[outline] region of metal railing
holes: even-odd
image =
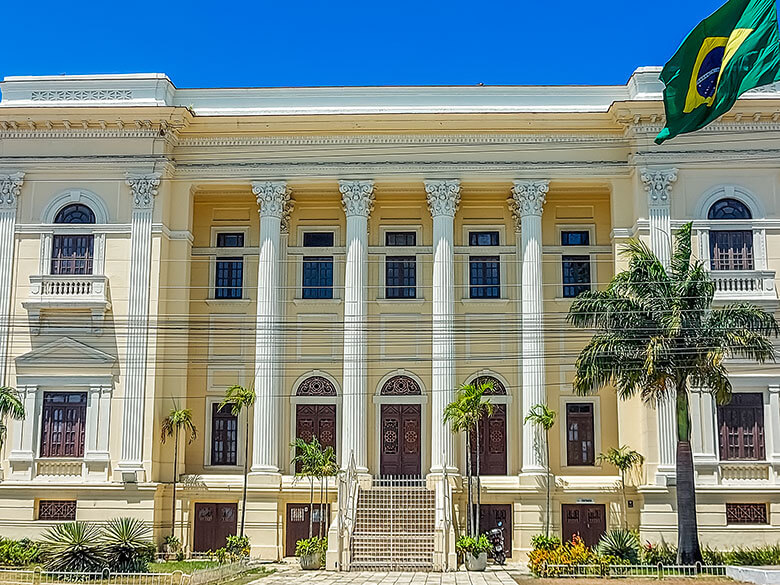
[[[678,577],[692,577],[701,575],[712,576],[726,576],[726,565],[703,565],[699,563],[692,565],[664,565],[660,563],[656,565],[604,564],[569,565],[565,564],[547,564],[543,566],[541,577],[591,578],[595,577],[610,578],[633,577],[652,577],[660,579]]]
[[[192,585],[192,577],[180,571],[175,571],[171,573],[121,573],[113,572],[107,568],[100,572],[73,572],[45,571],[38,567],[30,569],[10,568],[0,568],[0,584],[21,585],[37,585],[54,584],[61,585],[71,583],[91,583],[105,585]],[[200,580],[201,584],[206,582]]]

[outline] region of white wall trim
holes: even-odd
[[[58,194],[50,201],[44,209],[41,216],[41,222],[44,224],[54,224],[55,217],[60,210],[68,204],[79,203],[86,205],[95,213],[96,224],[104,224],[109,223],[110,217],[107,206],[102,198],[93,192],[86,189],[78,188],[72,188]]]

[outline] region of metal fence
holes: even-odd
[[[46,571],[37,567],[32,569],[6,568],[0,568],[0,585],[42,585],[53,584],[62,585],[72,583],[87,583],[105,585],[191,585],[192,577],[180,571],[175,571],[171,573],[117,573],[105,568],[102,572],[68,572]],[[201,585],[206,581],[199,581]]]
[[[546,577],[568,577],[572,578],[587,577],[620,578],[625,577],[648,577],[660,579],[677,577],[714,576],[726,576],[726,565],[703,565],[698,563],[694,565],[664,565],[596,564],[580,565],[554,564],[544,565],[542,575]]]

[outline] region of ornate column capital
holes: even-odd
[[[672,189],[672,185],[677,179],[677,169],[650,169],[646,168],[641,170],[640,177],[644,184],[644,188],[647,193],[649,207],[668,207],[670,204],[670,198]]]
[[[281,220],[283,231],[287,230],[290,214],[294,204],[291,198],[290,190],[287,186],[286,181],[256,181],[252,183],[252,192],[255,194],[260,216],[267,216],[276,217]]]
[[[459,205],[460,199],[460,180],[426,180],[425,185],[428,205],[432,216],[447,216],[454,217]]]
[[[361,216],[368,217],[373,207],[375,195],[374,194],[374,182],[370,180],[339,180],[339,189],[342,195],[342,205],[347,216]]]
[[[0,174],[0,209],[16,209],[17,205],[17,199],[20,194],[25,174],[21,172],[9,174]]]
[[[521,217],[534,215],[541,216],[543,208],[549,188],[549,180],[514,180],[512,190],[512,198],[514,201],[512,212],[517,222]]]
[[[153,209],[154,205],[154,200],[158,192],[158,188],[161,181],[161,173],[141,174],[133,174],[127,173],[126,183],[131,189],[133,197],[133,208],[138,210],[149,209]]]

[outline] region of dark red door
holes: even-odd
[[[480,475],[507,475],[506,405],[494,405],[494,414],[490,417],[483,417],[478,425],[480,458]],[[472,472],[476,474],[476,433],[472,433]]]
[[[381,406],[381,444],[380,475],[385,476],[421,476],[421,406],[417,404],[407,405],[396,405],[386,404]]]
[[[237,503],[195,503],[195,510],[194,535],[193,552],[199,552],[214,551],[225,546],[227,537],[237,533]]]
[[[312,535],[317,536],[321,535],[326,536],[329,527],[330,511],[329,505],[323,505],[323,524],[320,529],[320,512],[319,505],[315,503],[311,511],[308,503],[287,503],[285,547],[285,556],[294,556],[296,544],[298,540],[309,538],[310,511],[313,512],[312,523]]]
[[[302,404],[296,405],[296,437],[301,438],[307,442],[311,441],[312,437],[316,436],[323,447],[331,447],[336,451],[336,405]]]
[[[587,546],[592,547],[597,544],[606,530],[606,518],[604,505],[591,504],[579,504],[575,505],[562,505],[562,514],[563,520],[562,527],[564,540],[570,540],[574,534],[579,535]]]
[[[510,504],[481,504],[479,515],[479,533],[485,533],[494,528],[498,527],[500,521],[502,524],[504,539],[504,547],[507,557],[511,558],[512,548],[512,517]]]

